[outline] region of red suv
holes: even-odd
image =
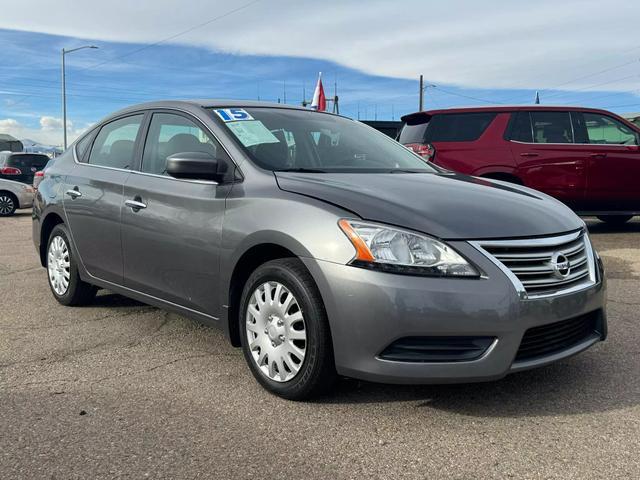
[[[581,215],[595,215],[603,221],[623,224],[635,215],[640,215],[640,128],[610,112],[596,109],[572,107],[535,106],[455,108],[412,113],[401,118],[404,123],[399,136],[400,142],[439,166],[462,173],[517,183],[542,191],[563,201]]]

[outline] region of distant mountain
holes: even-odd
[[[37,142],[30,139],[22,139],[22,144],[23,142],[25,152],[35,153],[39,153],[52,154],[57,155],[62,153],[62,149],[56,146],[43,144]]]

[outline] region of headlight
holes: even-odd
[[[375,268],[390,272],[420,275],[466,277],[479,277],[479,271],[453,249],[442,242],[430,237],[391,227],[353,220],[341,219],[338,224],[356,249],[356,255],[351,264],[364,267]]]

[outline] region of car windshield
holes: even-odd
[[[257,107],[253,108],[214,108],[213,114],[235,137],[258,166],[273,171],[302,171],[310,173],[348,172],[367,173],[434,173],[436,168],[385,135],[359,122],[333,115],[310,111],[279,108]]]

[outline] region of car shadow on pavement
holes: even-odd
[[[597,220],[585,220],[589,233],[593,235],[619,233],[636,233],[640,232],[640,221],[633,219],[632,221],[619,225],[608,224]]]
[[[608,365],[590,358],[577,357],[567,361],[534,370],[512,374],[501,380],[483,383],[414,386],[377,384],[341,378],[333,395],[317,401],[331,404],[413,402],[406,408],[421,408],[438,410],[467,416],[488,417],[518,417],[568,415],[615,410],[640,404],[640,390],[632,362],[615,366],[616,357],[607,359]]]
[[[90,307],[118,308],[127,307],[146,307],[150,309],[156,308],[133,299],[105,290],[100,290],[91,304]]]

